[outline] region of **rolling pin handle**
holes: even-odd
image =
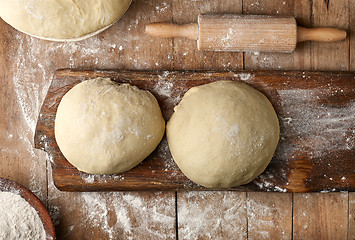
[[[148,35],[156,37],[169,38],[185,38],[195,40],[199,39],[198,38],[198,24],[195,23],[183,25],[179,25],[170,23],[151,23],[153,24],[146,25],[146,27],[145,31]]]
[[[332,28],[306,28],[298,26],[297,29],[297,42],[309,41],[328,42],[333,42],[340,41],[345,39],[347,35],[346,31],[340,29]]]

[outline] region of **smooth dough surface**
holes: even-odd
[[[185,175],[191,180],[203,186],[210,188],[223,188],[232,187],[248,183],[262,173],[271,160],[276,148],[279,137],[279,125],[277,116],[271,104],[263,94],[245,83],[232,81],[220,81],[192,88],[185,94],[179,105],[174,108],[174,112],[166,127],[168,143],[174,160]]]
[[[132,0],[0,0],[0,17],[15,28],[28,34],[42,38],[53,40],[60,40],[79,39],[85,36],[89,36],[101,29],[104,29],[111,25],[121,17],[127,9]]]
[[[69,91],[64,96],[59,104],[55,121],[55,137],[59,147],[63,154],[69,162],[81,171],[94,174],[110,174],[124,172],[134,167],[142,161],[154,150],[161,140],[164,134],[165,124],[160,108],[156,99],[150,92],[138,89],[137,87],[126,84],[119,85],[106,78],[99,78],[85,81],[75,86]]]

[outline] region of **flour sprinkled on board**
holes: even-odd
[[[49,85],[42,82],[50,78],[50,74],[46,70],[49,63],[43,63],[37,60],[45,50],[44,46],[40,47],[42,41],[16,32],[13,36],[13,40],[16,44],[16,48],[9,49],[12,63],[10,72],[12,75],[10,83],[13,85],[13,93],[16,97],[14,104],[11,106],[13,111],[17,113],[16,120],[10,127],[16,131],[10,133],[14,136],[6,141],[10,141],[4,145],[9,146],[9,153],[13,154],[15,153],[21,155],[22,161],[29,160],[21,165],[26,165],[26,171],[22,173],[30,180],[29,189],[33,192],[43,201],[45,200],[45,187],[46,171],[44,170],[46,163],[40,159],[45,159],[45,155],[42,151],[36,150],[33,146],[33,137],[39,111]]]
[[[180,172],[180,171],[178,167],[174,161],[171,155],[169,148],[168,143],[166,138],[163,138],[163,139],[159,146],[157,150],[157,153],[160,158],[165,159],[164,163],[164,167],[163,167],[165,172],[170,172],[169,176],[173,178],[178,176],[178,174],[176,173]]]
[[[159,95],[167,97],[170,97],[173,90],[173,88],[174,84],[171,82],[167,82],[159,81],[156,85],[154,89],[155,91],[159,93]]]
[[[245,196],[243,193],[231,192],[184,192],[179,194],[177,205],[178,209],[179,236],[183,239],[246,239],[246,211]],[[235,235],[236,232],[243,233],[239,235]],[[220,206],[217,209],[216,206]]]
[[[161,4],[161,5],[156,6],[156,10],[159,14],[163,13],[168,10],[171,6],[171,5],[165,2],[164,2],[162,3]]]
[[[79,174],[81,178],[82,179],[86,182],[84,183],[93,184],[94,182],[97,183],[106,183],[109,181],[123,181],[126,179],[121,174],[107,175],[101,175],[89,174],[82,172],[79,173]]]
[[[248,231],[253,234],[248,236],[253,239],[274,239],[275,235],[270,235],[270,229],[273,234],[278,233],[276,236],[280,236],[280,238],[276,237],[278,239],[288,239],[290,235],[290,229],[285,229],[278,227],[283,225],[279,223],[285,219],[292,216],[291,210],[292,208],[281,207],[269,201],[267,201],[262,197],[255,196],[251,197],[248,196],[247,203]],[[281,219],[275,219],[275,216],[278,216],[276,217]]]
[[[156,225],[161,229],[165,229],[164,234],[160,236],[157,231],[156,239],[175,238],[175,230],[174,226],[175,222],[175,201],[173,197],[164,199],[152,196],[148,199],[141,198],[139,194],[111,193],[83,193],[81,196],[84,203],[82,212],[83,211],[85,218],[85,222],[89,222],[94,227],[101,227],[104,231],[109,239],[116,239],[124,236],[129,239],[133,239],[148,229],[150,229]],[[153,193],[151,195],[159,195],[162,193]],[[137,221],[134,219],[139,219],[144,221]],[[160,208],[159,206],[164,206],[164,208]],[[115,222],[111,220],[115,218]],[[143,216],[150,216],[148,218]]]
[[[232,75],[237,78],[238,78],[243,81],[247,81],[254,77],[251,73],[236,73]]]
[[[51,176],[49,176],[49,191],[48,206],[50,213],[55,225],[58,225],[60,221],[63,221],[61,214],[65,212],[65,216],[77,215],[79,219],[66,219],[68,226],[62,233],[70,234],[77,229],[75,227],[84,228],[80,224],[92,229],[99,228],[102,235],[105,239],[120,239],[124,236],[125,239],[145,239],[147,231],[154,235],[154,239],[173,239],[175,235],[175,195],[170,193],[156,192],[142,194],[135,192],[91,192],[83,193],[61,192],[55,188]],[[69,198],[81,205],[80,208],[76,205],[71,206],[68,202],[63,202],[62,198]],[[87,177],[88,181],[92,181],[92,176],[96,178],[101,176],[95,175],[83,174],[83,178]],[[76,213],[80,210],[80,214]]]
[[[152,90],[152,92],[158,95],[165,97],[167,101],[168,101],[175,105],[179,103],[181,101],[182,97],[182,93],[175,87],[172,74],[171,76],[169,71],[164,71],[162,75],[158,75],[158,80]]]
[[[283,106],[284,116],[280,119],[286,135],[288,131],[294,131],[303,140],[299,142],[300,146],[294,146],[293,151],[291,146],[291,151],[282,151],[285,159],[290,159],[291,155],[299,148],[304,148],[309,149],[309,158],[318,158],[334,150],[347,150],[355,148],[355,129],[353,124],[355,121],[355,103],[351,102],[347,105],[336,107],[331,103],[327,103],[321,104],[321,108],[315,109],[311,105],[306,102],[319,101],[322,95],[331,96],[336,93],[341,92],[341,89],[336,89],[331,88],[319,90],[317,89],[304,90],[306,89],[282,90],[277,90],[281,100],[281,105]]]
[[[287,192],[287,189],[283,188],[279,186],[275,186],[274,181],[273,183],[274,175],[266,170],[263,174],[258,177],[261,181],[254,181],[254,184],[258,186],[259,188],[269,192],[269,191],[280,192]],[[278,173],[278,177],[282,177],[286,179],[287,179],[287,175],[286,172],[282,172]],[[288,183],[285,184],[288,185]]]

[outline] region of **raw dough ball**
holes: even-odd
[[[61,151],[68,161],[80,170],[88,173],[99,174],[110,174],[124,172],[134,167],[142,161],[154,150],[161,140],[164,134],[165,124],[160,108],[156,99],[150,92],[142,90],[128,84],[123,84],[119,85],[106,78],[99,78],[85,81],[77,85],[65,94],[59,105],[55,121],[55,134],[56,140]]]
[[[47,39],[54,40],[79,40],[93,35],[104,30],[118,20],[124,13],[132,0],[42,0],[0,0],[0,17],[15,28],[28,34]]]
[[[205,187],[223,188],[232,187],[248,183],[262,173],[271,160],[276,148],[279,137],[279,126],[277,116],[271,104],[265,96],[257,90],[242,82],[225,81],[216,82],[192,88],[186,93],[179,105],[175,107],[173,114],[167,125],[167,139],[174,160],[184,174],[193,181]]]

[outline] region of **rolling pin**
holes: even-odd
[[[280,17],[260,15],[237,15],[225,14],[223,15],[198,15],[198,23],[182,25],[167,23],[153,23],[146,26],[146,33],[152,36],[168,38],[175,38],[180,37],[190,39],[197,40],[197,45],[199,50],[212,51],[232,51],[239,52],[244,51],[267,52],[282,52],[289,53],[295,50],[297,42],[310,41],[332,42],[342,40],[346,38],[346,31],[333,28],[306,28],[298,26],[294,17]]]

